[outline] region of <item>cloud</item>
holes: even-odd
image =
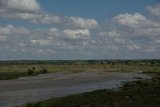
[[[106,46],[110,49],[115,50],[119,50],[119,47],[117,46],[111,45]]]
[[[135,27],[146,20],[145,16],[143,16],[143,15],[139,13],[132,14],[124,13],[126,14],[121,14],[113,18],[113,21],[117,23],[122,25],[131,27]]]
[[[60,16],[53,14],[47,13],[41,9],[40,4],[36,1],[38,0],[0,0],[0,17],[2,18],[15,19],[19,19],[28,21],[32,23],[45,24],[51,24],[53,25],[66,27],[75,28],[94,28],[98,25],[98,22],[94,19],[85,19],[81,17],[76,17]]]
[[[90,31],[87,29],[82,29],[72,30],[66,29],[68,30],[63,30],[64,35],[68,38],[71,39],[85,39],[83,40],[88,39],[89,39],[91,34],[90,35]]]
[[[140,49],[140,45],[139,47],[136,43],[132,43],[132,44],[127,45],[127,48],[130,50],[135,50],[133,51],[138,50]]]
[[[5,27],[1,27],[0,25],[0,34],[5,35],[11,35],[11,33],[12,25],[9,25]]]
[[[49,38],[61,37],[62,36],[61,31],[57,28],[50,28],[48,32],[48,35],[51,37]]]
[[[139,52],[141,53],[146,52],[158,52],[157,48],[158,49],[160,48],[158,44],[159,43],[160,31],[160,22],[153,17],[147,16],[142,15],[144,14],[138,13],[134,13],[132,14],[127,13],[123,14],[120,14],[114,17],[113,18],[111,21],[110,26],[104,27],[105,29],[102,28],[100,32],[99,31],[99,35],[101,35],[103,39],[99,39],[102,43],[106,43],[108,46],[113,45],[119,47],[119,49],[120,51],[125,50],[124,52],[129,53],[130,51],[134,51],[134,53]],[[154,6],[149,6],[152,7],[156,7]]]
[[[46,56],[64,54],[64,50],[65,51],[67,52],[65,53],[71,57],[72,55],[79,56],[85,53],[86,56],[94,51],[95,45],[96,47],[96,42],[92,39],[90,30],[88,29],[61,29],[57,28],[41,29],[31,29],[19,26],[20,27],[18,27],[11,25],[8,25],[4,26],[0,26],[0,41],[1,43],[0,52],[2,55],[2,52],[12,53],[13,57],[15,55],[20,55],[24,57],[30,57],[35,56],[34,58],[39,57],[37,56],[45,57],[42,55],[48,55]],[[116,47],[112,47],[112,49],[117,49]],[[1,55],[0,59],[3,58]]]
[[[46,39],[38,39],[36,40],[32,39],[34,40],[30,39],[30,42],[35,45],[45,46],[46,45],[50,45],[51,41]]]
[[[12,47],[13,45],[13,49],[17,47],[23,48],[23,53],[27,51],[24,51],[24,48],[28,48],[25,50],[29,50],[33,48],[33,47],[37,47],[38,49],[44,47],[44,50],[46,47],[50,47],[51,49],[52,45],[54,48],[58,47],[56,48],[64,47],[64,45],[68,46],[68,50],[69,49],[71,49],[71,47],[74,47],[81,44],[82,46],[82,41],[85,41],[90,40],[91,36],[89,29],[61,29],[61,30],[57,28],[52,28],[44,30],[45,29],[28,29],[24,27],[16,27],[12,25],[9,25],[5,26],[0,26],[0,42],[6,42],[6,46]],[[66,48],[67,50],[67,47],[65,47]]]
[[[0,44],[2,42],[6,42],[7,40],[7,36],[5,35],[0,34]]]
[[[99,32],[99,34],[103,36],[114,37],[119,37],[121,35],[115,30],[109,30],[111,31],[107,31],[103,32],[105,31]]]
[[[45,57],[50,58],[55,58],[59,57],[68,58],[114,58],[124,58],[138,57],[145,54],[154,55],[153,53],[159,53],[160,47],[160,21],[155,19],[155,17],[159,17],[158,12],[159,5],[151,6],[147,7],[148,11],[150,12],[151,16],[144,15],[140,13],[136,13],[128,14],[130,13],[119,14],[112,18],[110,22],[105,24],[99,23],[93,18],[86,18],[70,16],[60,16],[53,13],[51,14],[46,12],[41,9],[40,5],[36,0],[32,0],[29,2],[26,0],[0,0],[0,17],[3,18],[14,19],[18,19],[28,21],[33,24],[44,24],[53,25],[45,28],[36,28],[32,29],[21,26],[8,25],[4,26],[0,26],[0,45],[1,43],[0,52],[0,59],[4,57],[3,53],[10,53],[13,55],[21,55],[26,58],[25,56],[34,58],[39,56],[39,58]],[[18,3],[20,3],[18,7]]]
[[[117,23],[115,24],[119,24],[121,28],[128,27],[123,30],[125,31],[118,31],[121,32],[128,32],[127,35],[142,36],[150,37],[155,36],[159,36],[160,34],[160,22],[158,21],[153,20],[155,19],[148,18],[139,13],[131,14],[125,13],[127,14],[121,14],[117,16],[112,19],[115,22]]]
[[[48,32],[48,34],[50,37],[51,38],[67,39],[78,40],[83,40],[90,39],[91,33],[90,35],[90,30],[88,29],[65,29],[61,30],[57,28],[50,28]]]
[[[31,33],[27,28],[21,27],[15,27],[12,25],[8,25],[4,26],[0,26],[0,34],[4,35],[13,36],[22,35],[20,36],[24,35],[22,36],[26,35],[30,35]]]
[[[98,23],[96,20],[92,19],[84,19],[80,17],[70,17],[71,22],[72,20],[73,25],[77,26],[75,27],[86,28],[93,28],[97,27]]]
[[[142,36],[151,37],[153,37],[160,36],[160,27],[158,28],[147,28],[135,29],[135,34]]]
[[[151,14],[155,16],[160,17],[160,3],[158,4],[157,4],[154,6],[148,6],[147,9]]]
[[[40,11],[40,7],[39,3],[35,0],[0,0],[1,11],[2,10],[6,10],[14,12],[31,12],[32,13]]]
[[[160,37],[156,39],[155,38],[155,42],[159,44],[160,44]]]
[[[38,0],[0,0],[0,12],[1,16],[0,16],[1,18],[16,19],[26,20],[31,22],[34,23],[38,23],[47,24],[51,23],[55,24],[60,23],[60,19],[59,16],[52,14],[47,14],[46,12],[42,11],[40,6],[38,2],[36,1]]]

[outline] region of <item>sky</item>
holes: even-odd
[[[160,0],[0,0],[0,60],[75,60],[79,59],[83,60],[94,59],[160,59]]]

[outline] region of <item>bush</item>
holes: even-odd
[[[39,102],[36,104],[35,105],[34,107],[44,107],[41,102]]]
[[[48,73],[48,70],[45,68],[44,68],[40,71],[43,73]]]
[[[31,103],[29,101],[26,105],[26,107],[33,107]]]
[[[34,71],[35,70],[29,69],[28,68],[28,73],[27,71],[28,75],[33,75]]]

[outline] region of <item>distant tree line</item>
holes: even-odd
[[[156,65],[160,65],[160,59],[150,59],[146,60],[18,60],[4,61],[0,61],[0,65],[22,65],[20,64],[25,65],[23,64],[27,65],[40,64],[46,64],[61,65],[71,65],[86,64],[102,64],[100,65],[107,64],[113,64],[111,65],[120,64],[128,64],[126,65],[131,64],[147,64]]]

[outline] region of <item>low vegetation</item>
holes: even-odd
[[[159,72],[160,70],[160,60],[85,60],[87,61],[77,60],[73,61],[67,60],[47,61],[35,61],[24,60],[20,61],[0,61],[0,80],[7,79],[15,79],[20,77],[36,75],[43,73],[60,72],[74,72],[74,73],[86,71],[107,71],[134,72]]]
[[[12,79],[16,79],[20,77],[35,76],[39,74],[43,74],[48,73],[50,72],[45,68],[42,68],[38,70],[35,69],[35,67],[30,68],[32,69],[28,68],[30,69],[26,69],[26,71],[21,72],[23,71],[17,71],[19,70],[15,71],[8,72],[6,71],[0,71],[0,80],[7,80]]]
[[[52,99],[40,102],[34,103],[35,104],[28,103],[25,105],[19,107],[159,107],[160,103],[160,73],[149,73],[154,77],[150,80],[142,80],[131,82],[124,83],[124,86],[119,89],[119,91],[109,90],[102,90],[75,95],[65,97],[57,98]]]

